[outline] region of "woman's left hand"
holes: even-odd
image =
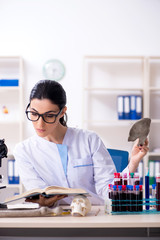
[[[139,146],[137,145],[139,140],[138,138],[137,140],[133,146],[131,154],[131,158],[128,166],[129,168],[130,173],[133,172],[135,172],[139,164],[139,163],[142,159],[147,153],[149,149],[148,146],[148,139],[146,139],[144,144],[143,146]]]
[[[68,196],[66,195],[56,195],[52,197],[47,198],[41,195],[39,195],[39,199],[30,199],[28,198],[24,201],[28,202],[37,203],[41,206],[44,206],[53,207],[55,203],[59,200],[63,199],[64,198]]]

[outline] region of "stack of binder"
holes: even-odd
[[[15,86],[19,86],[19,79],[0,79],[0,86],[3,87]]]
[[[17,170],[16,163],[15,165],[15,160],[13,159],[9,159],[8,162],[8,184],[19,184],[19,176]]]
[[[138,173],[140,178],[140,185],[143,185],[143,179],[144,167],[144,163],[142,159],[141,162],[140,162],[138,167],[137,170]]]
[[[160,160],[149,160],[149,165],[148,163],[149,171],[149,185],[152,186],[152,184],[156,184],[156,177],[160,172]],[[139,172],[140,180],[140,184],[143,185],[143,181],[144,169],[144,164],[143,159],[139,164],[138,168],[137,169],[138,174]]]
[[[128,119],[134,120],[141,119],[142,117],[142,96],[140,95],[120,95],[117,97],[117,101],[118,119],[121,120],[125,120],[123,119],[130,120]]]
[[[149,160],[149,185],[155,184],[156,182],[156,177],[160,172],[160,160]]]

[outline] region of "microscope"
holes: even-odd
[[[6,145],[5,144],[5,140],[4,139],[0,140],[0,168],[2,164],[2,158],[5,158],[3,157],[7,158],[8,149]],[[0,208],[6,208],[8,207],[4,204],[0,204]],[[0,173],[0,184],[2,182],[2,176]],[[6,188],[6,186],[2,186],[0,185],[0,190],[4,188]]]

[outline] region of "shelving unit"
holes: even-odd
[[[23,61],[21,57],[17,56],[0,56],[0,79],[18,79],[18,86],[0,86],[0,139],[5,139],[5,143],[8,148],[8,158],[2,160],[2,167],[0,168],[0,172],[4,177],[2,185],[7,185],[6,194],[4,194],[5,190],[1,190],[0,199],[3,191],[3,195],[7,195],[9,191],[12,196],[14,192],[17,193],[22,191],[22,184],[8,184],[8,163],[7,165],[9,159],[13,159],[13,149],[17,143],[23,140],[23,110],[24,112],[23,103]],[[8,113],[3,113],[3,105],[8,109]]]
[[[143,96],[144,102],[146,97],[145,94],[145,73],[146,63],[143,57],[103,57],[99,56],[91,57],[89,56],[84,58],[84,102],[83,127],[97,132],[100,136],[108,148],[119,148],[123,150],[128,150],[130,151],[132,144],[127,142],[129,130],[134,121],[128,120],[118,120],[117,107],[117,96],[122,94],[140,94]],[[142,112],[146,111],[145,107]]]
[[[150,117],[152,120],[151,129],[149,139],[150,151],[147,156],[143,159],[144,163],[144,170],[148,163],[148,160],[152,157],[160,157],[160,149],[158,153],[152,152],[156,148],[160,148],[160,113],[158,110],[158,106],[160,106],[160,57],[129,56],[86,56],[84,59],[84,75],[83,94],[84,92],[83,101],[83,118],[82,120],[84,128],[95,131],[101,138],[107,148],[114,148],[129,151],[130,154],[133,143],[128,141],[129,130],[136,120],[118,120],[117,105],[117,95],[142,95],[143,101],[143,117]]]
[[[160,160],[160,113],[159,109],[160,103],[160,57],[149,56],[147,60],[148,62],[148,74],[149,82],[148,91],[149,99],[148,97],[149,113],[150,118],[151,116],[152,121],[150,134],[149,138],[150,144],[149,160]],[[155,170],[157,174],[157,172],[160,172],[160,168],[157,168],[157,165]]]

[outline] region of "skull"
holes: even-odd
[[[72,211],[71,210],[72,217],[73,215],[80,216],[85,216],[91,209],[91,204],[89,200],[86,196],[82,195],[78,195],[74,197],[70,206]]]

